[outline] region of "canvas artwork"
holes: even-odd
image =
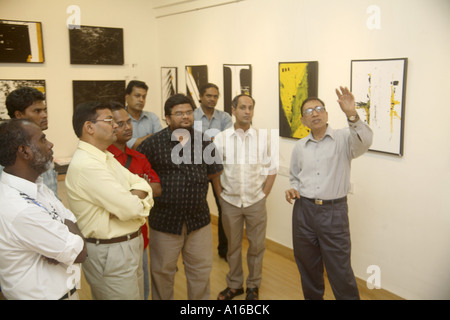
[[[309,62],[295,62],[279,63],[279,116],[280,136],[283,137],[299,139],[305,137],[309,134],[310,130],[302,124],[301,117],[301,106],[304,100],[310,97],[317,97],[318,93],[318,61],[311,61]]]
[[[370,150],[399,155],[403,155],[403,135],[404,127],[405,101],[407,58],[402,58],[398,59],[368,60],[351,60],[351,90],[354,95],[358,111],[361,118],[370,126],[374,133],[373,142]]]
[[[0,120],[10,119],[7,112],[6,103],[6,99],[9,94],[16,89],[27,86],[32,87],[37,89],[45,94],[46,93],[45,84],[45,80],[0,80]]]
[[[223,95],[224,99],[224,110],[230,114],[231,114],[231,107],[232,99],[236,96],[240,94],[247,94],[251,95],[252,89],[252,66],[248,64],[223,64],[224,84],[224,91]]]
[[[119,28],[113,28],[89,26],[80,26],[80,28],[69,28],[70,58],[70,64],[77,64],[110,65],[124,65],[124,48],[123,29]]]
[[[162,115],[164,115],[164,105],[167,99],[173,95],[177,93],[177,67],[161,67],[161,87],[162,93],[161,91],[162,105]]]
[[[88,81],[80,81],[76,80],[78,81],[73,81],[73,104],[74,108],[80,103],[92,101],[98,101],[103,102],[116,101],[125,104],[125,80],[110,80]]]
[[[187,94],[191,96],[197,108],[200,107],[200,101],[199,88],[208,82],[208,70],[206,65],[201,65],[197,66],[185,66],[186,74],[186,86]]]
[[[44,55],[42,33],[42,24],[38,22],[20,21],[6,20],[0,20],[0,62],[23,63],[44,63]]]

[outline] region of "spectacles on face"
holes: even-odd
[[[193,114],[193,110],[192,110],[185,112],[181,112],[179,111],[172,114],[170,114],[176,117],[179,117],[180,118],[186,115],[187,116],[191,116]]]
[[[317,106],[314,108],[309,108],[303,111],[303,116],[308,117],[312,116],[312,115],[315,110],[318,114],[323,113],[326,111],[325,107],[323,106]]]
[[[99,119],[89,121],[94,123],[97,122],[102,121],[106,123],[109,123],[112,127],[115,123],[115,122],[113,118],[107,118],[103,119]]]
[[[119,128],[123,128],[125,125],[130,126],[132,122],[132,120],[130,119],[126,121],[122,121],[116,122],[116,123],[118,127]]]

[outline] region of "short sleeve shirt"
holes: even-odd
[[[175,234],[180,234],[184,223],[188,233],[210,224],[210,214],[208,204],[206,199],[208,190],[208,175],[218,173],[223,170],[223,165],[213,162],[209,165],[203,155],[204,151],[214,146],[211,141],[203,141],[203,133],[192,130],[191,137],[183,148],[179,141],[172,141],[172,131],[168,127],[146,139],[137,150],[145,155],[160,178],[162,190],[162,195],[154,199],[155,204],[150,213],[149,222],[150,227],[155,230]]]

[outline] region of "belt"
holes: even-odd
[[[330,200],[312,199],[304,197],[300,197],[303,199],[307,200],[316,204],[317,205],[335,204],[347,201],[347,197],[345,196],[346,197]]]
[[[91,238],[87,238],[84,240],[91,243],[100,244],[112,244],[127,241],[135,238],[141,235],[141,229],[139,229],[139,230],[131,234],[118,237],[110,239],[99,239]]]
[[[77,290],[75,286],[73,289],[72,289],[62,297],[58,300],[63,300],[69,298],[69,296],[72,296],[76,291]]]

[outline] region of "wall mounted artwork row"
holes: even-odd
[[[124,65],[124,50],[123,29],[119,28],[100,27],[92,26],[77,26],[69,25],[70,64],[77,64],[100,65]],[[42,22],[7,20],[0,20],[0,62],[13,63],[45,63],[44,55],[42,29]]]

